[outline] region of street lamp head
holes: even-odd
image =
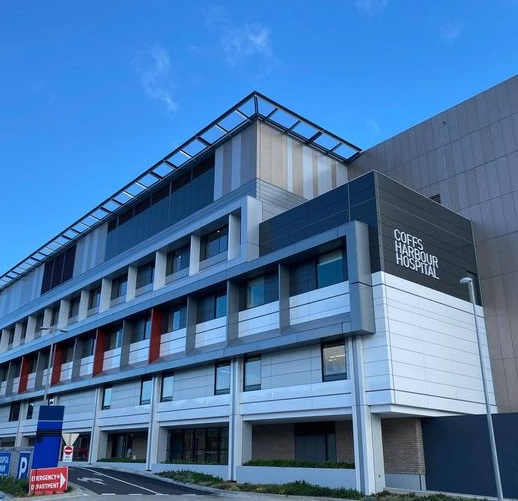
[[[459,281],[460,284],[468,284],[473,283],[473,278],[468,276],[461,278]]]

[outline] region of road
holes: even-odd
[[[69,467],[69,482],[89,491],[96,494],[103,495],[120,495],[124,496],[137,495],[190,495],[194,497],[198,495],[208,496],[211,494],[202,490],[194,489],[163,481],[150,475],[141,475],[125,471],[113,470],[103,468],[83,467],[75,467]]]

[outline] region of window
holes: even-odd
[[[241,305],[241,309],[246,309],[251,308],[272,302],[278,300],[278,278],[276,273],[273,273],[265,275],[249,280],[245,285],[244,296],[244,300]]]
[[[74,350],[74,342],[73,340],[68,342],[67,343],[64,347],[64,357],[63,362],[65,363],[70,362],[73,360]]]
[[[50,323],[49,327],[53,327],[57,325],[59,316],[59,305],[55,305],[57,306],[52,307],[50,317]]]
[[[37,368],[37,356],[33,356],[28,358],[28,373],[31,374],[36,372]]]
[[[101,292],[101,287],[99,286],[94,288],[90,290],[89,294],[88,305],[88,310],[91,310],[95,308],[98,308],[100,304]]]
[[[230,391],[230,364],[229,360],[224,362],[217,362],[215,369],[215,395],[228,394]]]
[[[341,282],[347,279],[346,266],[346,260],[341,248],[333,251],[294,265],[290,269],[290,295],[295,295],[299,294],[330,285]]]
[[[34,401],[30,400],[28,402],[26,417],[27,420],[29,420],[33,418],[35,403]]]
[[[244,366],[244,391],[248,391],[257,390],[261,389],[261,358],[258,356],[245,359]]]
[[[140,400],[140,405],[143,405],[150,404],[152,396],[152,379],[151,377],[147,377],[143,379],[142,379],[141,383]]]
[[[295,460],[318,462],[327,462],[336,463],[336,443],[335,422],[309,422],[305,423],[295,423]]]
[[[27,327],[28,325],[27,320],[26,320],[21,323],[20,335],[20,339],[21,343],[24,343],[27,333]]]
[[[323,381],[331,381],[343,379],[347,378],[346,366],[345,345],[343,341],[340,342],[330,343],[322,345],[322,371]]]
[[[319,256],[317,267],[317,287],[319,288],[323,287],[344,281],[344,276],[342,252],[341,248],[329,253]]]
[[[126,274],[121,276],[117,277],[112,280],[111,299],[112,300],[116,299],[120,297],[125,297],[127,290],[127,278]]]
[[[94,345],[95,337],[94,335],[90,335],[82,338],[81,343],[81,358],[92,356],[94,351]]]
[[[73,318],[78,316],[79,312],[80,302],[80,296],[76,296],[76,297],[70,299],[69,310],[69,318]]]
[[[200,259],[204,260],[217,255],[224,252],[228,250],[228,226],[224,226],[202,237],[201,242],[201,252]]]
[[[152,316],[148,315],[143,317],[138,318],[132,321],[131,326],[131,343],[134,343],[149,339],[151,332],[151,317]]]
[[[190,248],[188,244],[184,246],[179,248],[172,251],[167,254],[166,275],[171,275],[171,274],[179,272],[180,270],[188,268],[190,259]]]
[[[7,380],[7,367],[6,365],[2,365],[1,367],[0,365],[0,382],[3,382]]]
[[[43,313],[39,313],[36,317],[35,322],[35,337],[39,337],[41,335],[41,331],[43,326],[44,315]]]
[[[168,311],[164,312],[163,322],[163,326],[162,333],[170,332],[187,327],[186,326],[186,305],[176,305],[171,307]]]
[[[76,246],[73,245],[53,259],[46,262],[44,268],[41,292],[42,294],[68,280],[72,278],[75,258]]]
[[[12,404],[11,402],[9,417],[9,422],[17,421],[19,420],[20,412],[20,402],[13,402]]]
[[[106,346],[106,350],[111,350],[120,347],[122,343],[123,327],[121,322],[112,327],[107,333]]]
[[[107,386],[103,388],[102,404],[102,408],[103,410],[107,409],[110,409],[111,404],[112,392],[112,386]]]
[[[199,300],[197,314],[197,322],[199,323],[226,316],[227,312],[227,299],[226,290],[221,289],[213,293],[209,294],[203,297]]]
[[[137,272],[137,277],[136,288],[139,289],[153,283],[154,270],[155,266],[154,261],[150,262],[138,267]]]
[[[164,374],[162,378],[161,396],[160,400],[161,402],[172,401],[173,399],[174,374]]]
[[[228,427],[213,427],[211,428],[202,428],[174,430],[170,432],[169,441],[169,461],[179,460],[200,463],[228,464]]]
[[[13,344],[14,340],[15,332],[15,326],[10,326],[7,331],[8,333],[7,338],[8,336],[8,344],[9,346]]]

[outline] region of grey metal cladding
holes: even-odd
[[[377,184],[379,207],[380,235],[383,259],[383,271],[462,299],[468,299],[466,287],[459,284],[459,279],[468,272],[477,273],[476,259],[472,235],[471,222],[458,214],[436,203],[381,174],[377,174]],[[395,229],[421,239],[424,253],[437,258],[438,265],[435,271],[435,276],[413,270],[398,263],[396,259],[396,250]]]

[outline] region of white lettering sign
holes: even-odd
[[[425,251],[422,239],[401,230],[395,228],[394,233],[394,238],[396,257],[396,263],[401,266],[434,278],[438,280],[437,271],[439,267],[437,257]]]

